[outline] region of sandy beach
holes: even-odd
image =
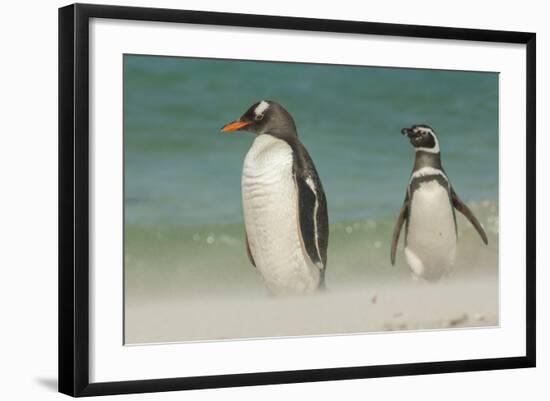
[[[498,326],[498,281],[491,274],[474,278],[447,279],[437,283],[416,282],[411,279],[389,284],[357,286],[342,283],[333,285],[329,291],[318,295],[280,298],[270,296],[260,290],[256,292],[237,291],[233,292],[200,293],[184,297],[161,295],[148,297],[147,302],[128,302],[126,310],[126,344],[219,340],[272,337],[345,334],[367,332],[443,329],[465,327]]]

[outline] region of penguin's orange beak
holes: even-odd
[[[252,122],[241,121],[239,120],[227,124],[222,127],[221,130],[223,132],[229,132],[236,131],[242,128],[251,124]]]

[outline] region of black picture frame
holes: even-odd
[[[74,4],[59,9],[59,356],[59,391],[72,396],[87,396],[227,387],[395,376],[534,367],[536,362],[536,316],[535,309],[536,251],[535,149],[536,91],[536,34],[532,33],[349,21],[163,9],[97,5]],[[90,383],[89,376],[89,144],[89,81],[88,76],[89,46],[89,23],[91,18],[169,22],[212,25],[394,36],[524,44],[526,48],[526,129],[527,173],[526,248],[526,352],[524,356],[516,357],[388,365],[237,374],[113,382]]]

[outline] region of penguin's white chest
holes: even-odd
[[[245,225],[250,249],[256,265],[270,291],[274,293],[301,293],[313,291],[319,286],[320,272],[312,263],[304,251],[299,227],[298,196],[293,176],[293,165],[292,148],[284,141],[265,134],[256,138],[244,161],[242,180],[242,194]]]
[[[408,230],[406,242],[405,255],[408,263],[414,274],[429,280],[435,280],[448,273],[454,264],[456,251],[456,235],[453,211],[447,190],[439,182],[435,180],[422,182],[412,194],[409,212]]]

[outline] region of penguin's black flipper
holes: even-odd
[[[246,232],[245,230],[245,235],[246,249],[249,260],[254,267],[256,267],[256,265],[250,250],[249,242],[248,241],[248,237]]]
[[[302,243],[306,251],[313,263],[317,265],[322,272],[326,268],[328,237],[328,220],[326,200],[320,181],[315,173],[311,172],[306,178],[296,173],[295,180],[298,191],[298,205],[299,221]]]
[[[477,219],[465,203],[463,203],[454,190],[451,187],[451,195],[453,206],[467,218],[477,231],[486,246],[488,242],[487,236],[483,228]]]
[[[402,226],[408,217],[408,213],[409,203],[408,193],[407,193],[394,228],[391,249],[391,264],[394,265],[395,263],[395,256]]]

